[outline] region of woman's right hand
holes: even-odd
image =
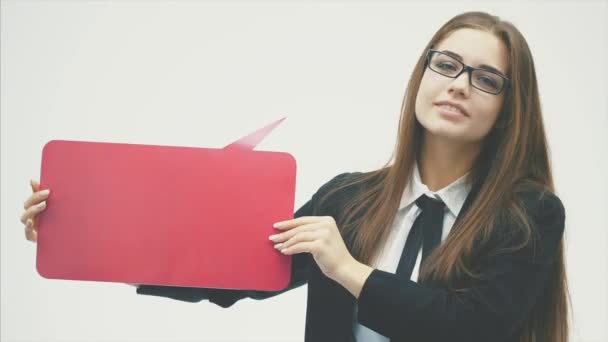
[[[26,239],[33,242],[37,242],[38,218],[38,214],[45,210],[46,206],[46,200],[51,190],[47,189],[40,191],[40,185],[37,181],[31,180],[30,184],[33,194],[25,200],[24,207],[25,211],[21,216],[21,221],[25,226],[25,233]],[[128,285],[138,287],[139,284],[128,283]]]
[[[31,180],[30,184],[33,194],[25,200],[24,207],[25,211],[21,216],[20,220],[25,226],[25,235],[26,239],[33,242],[37,242],[38,224],[38,214],[46,208],[46,200],[51,190],[47,189],[40,191],[40,185],[37,181]]]

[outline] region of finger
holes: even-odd
[[[34,227],[33,222],[30,218],[29,220],[28,218],[25,231],[26,239],[33,242],[36,242],[37,238],[37,232]]]
[[[32,189],[33,192],[35,192],[39,191],[40,184],[36,181],[34,180],[30,180],[30,185]]]
[[[301,225],[318,222],[324,217],[314,216],[303,216],[291,220],[283,221],[278,222],[273,225],[274,228],[281,230],[291,229]]]
[[[27,220],[30,219],[34,219],[36,215],[37,215],[46,208],[46,202],[44,201],[30,207],[24,212],[20,218],[20,221],[25,225]]]
[[[269,239],[276,243],[286,241],[295,235],[301,232],[312,230],[318,228],[318,224],[316,223],[311,223],[313,224],[308,224],[300,226],[282,233],[277,234],[269,236]]]
[[[24,209],[26,209],[26,210],[33,205],[40,203],[42,201],[47,199],[50,193],[50,189],[46,189],[44,190],[35,192],[25,201],[24,205]]]
[[[26,233],[26,239],[32,242],[36,243],[37,241],[37,232],[35,231],[28,231],[30,232]]]
[[[308,241],[306,242],[301,242],[289,247],[290,248],[284,248],[281,252],[282,254],[289,255],[297,254],[306,252],[309,253],[314,254],[316,253],[318,244],[314,241]]]
[[[27,219],[32,219],[36,216],[46,208],[46,202],[44,201],[42,202],[41,202],[36,205],[29,207],[22,215],[20,219],[23,224],[26,224]]]
[[[26,222],[26,229],[29,229],[35,231],[33,232],[37,232],[38,226],[37,228],[36,222],[35,220],[30,218]]]
[[[321,232],[317,231],[305,231],[307,232],[302,232],[294,236],[285,242],[277,245],[281,245],[279,246],[274,245],[276,249],[282,250],[288,248],[301,242],[310,242],[318,240],[322,236]]]

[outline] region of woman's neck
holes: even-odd
[[[471,168],[475,159],[479,153],[480,147],[480,143],[469,143],[457,142],[425,132],[418,160],[418,166],[422,183],[426,185],[431,191],[437,191],[447,186],[467,173]]]

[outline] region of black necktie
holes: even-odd
[[[421,244],[422,246],[422,256],[421,263],[440,242],[442,233],[445,204],[440,200],[430,198],[423,194],[415,202],[418,207],[423,209],[414,222],[407,238],[396,272],[399,277],[406,279],[410,279],[417,257]]]

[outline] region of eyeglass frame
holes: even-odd
[[[433,49],[429,49],[426,56],[425,61],[425,68],[427,67],[434,72],[446,77],[457,79],[462,73],[468,72],[469,84],[474,88],[489,94],[495,95],[499,95],[506,89],[510,88],[511,83],[510,79],[503,75],[499,73],[483,68],[476,68],[468,65],[459,60],[453,56],[438,50]],[[472,83],[472,72],[475,70],[480,70],[491,73],[500,77],[504,80],[502,88],[496,93],[490,92],[479,88]],[[454,76],[449,76],[435,70],[430,67],[430,60],[434,52],[450,57],[462,65],[462,69],[459,73]]]

